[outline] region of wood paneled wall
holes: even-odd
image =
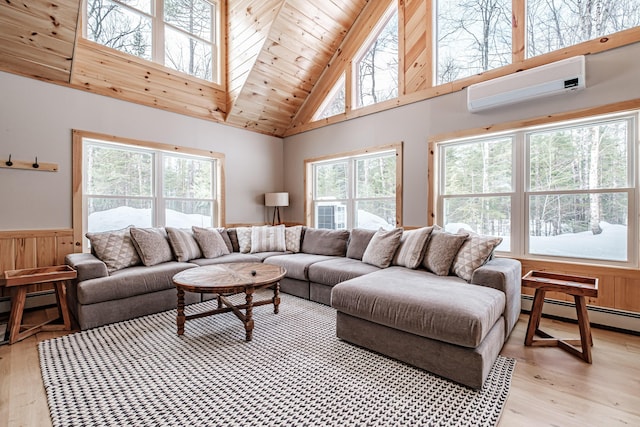
[[[640,270],[616,268],[596,265],[575,264],[545,261],[522,259],[523,275],[532,270],[546,271],[598,278],[598,298],[587,298],[587,304],[597,306],[635,312],[640,312]],[[573,297],[562,293],[548,292],[545,298],[574,302]],[[523,294],[533,295],[534,291],[528,288],[522,287]]]
[[[73,229],[60,229],[58,230],[34,230],[0,231],[0,272],[18,269],[49,266],[64,264],[65,255],[74,252]],[[52,289],[51,285],[44,284],[28,286],[28,292]],[[3,286],[0,290],[0,296],[10,296]]]

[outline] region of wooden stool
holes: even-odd
[[[535,295],[528,324],[525,340],[525,346],[556,346],[582,359],[588,363],[592,363],[591,350],[593,343],[590,325],[585,301],[585,297],[597,297],[598,289],[598,278],[593,278],[536,271],[531,271],[522,278],[523,286],[535,288]],[[552,291],[565,293],[574,297],[580,334],[580,339],[558,339],[539,329],[540,320],[546,291]],[[536,334],[542,339],[533,339]]]
[[[66,299],[66,281],[76,278],[77,272],[66,264],[60,266],[44,267],[5,271],[3,276],[0,280],[0,284],[11,289],[11,311],[8,325],[9,345],[41,331],[62,330],[71,330],[71,321]],[[36,325],[23,325],[22,320],[26,297],[27,286],[40,283],[53,283],[55,290],[58,309],[60,317],[48,320]],[[62,324],[50,324],[57,320],[61,320]]]

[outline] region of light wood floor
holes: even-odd
[[[510,394],[499,425],[503,427],[518,426],[640,426],[640,337],[593,328],[593,364],[589,365],[557,348],[542,348],[524,347],[523,343],[528,316],[523,314],[501,354],[517,359]],[[0,345],[0,426],[51,426],[50,418],[39,367],[37,342],[61,335],[61,332],[47,332],[33,336],[13,345]],[[577,337],[577,325],[543,318],[540,328],[561,338]],[[42,310],[29,316],[43,316]]]

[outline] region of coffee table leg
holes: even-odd
[[[247,342],[252,340],[252,335],[254,326],[254,322],[252,318],[253,304],[253,298],[254,288],[245,289],[246,298],[246,304],[247,308],[246,309],[245,320],[246,340]]]
[[[184,297],[185,293],[183,289],[178,289],[177,292],[177,331],[178,335],[184,335],[185,316],[184,311],[185,304]]]
[[[278,314],[279,312],[280,297],[279,296],[280,290],[280,286],[279,282],[276,282],[274,288],[273,305],[274,303],[274,314]]]

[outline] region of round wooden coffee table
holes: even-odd
[[[274,303],[274,313],[278,314],[280,301],[279,292],[279,281],[285,276],[286,271],[283,267],[255,262],[248,263],[233,263],[204,266],[190,269],[180,272],[173,277],[173,281],[177,289],[177,334],[183,335],[186,320],[204,317],[227,312],[232,312],[244,323],[246,334],[246,341],[251,341],[254,326],[253,315],[253,307]],[[217,295],[218,309],[190,315],[185,315],[184,310],[185,305],[184,298],[185,292],[210,293]],[[272,299],[253,302],[253,296],[255,290],[264,288],[273,286],[274,292]],[[240,293],[245,293],[245,304],[233,305],[226,297]],[[245,313],[240,312],[244,309]]]

